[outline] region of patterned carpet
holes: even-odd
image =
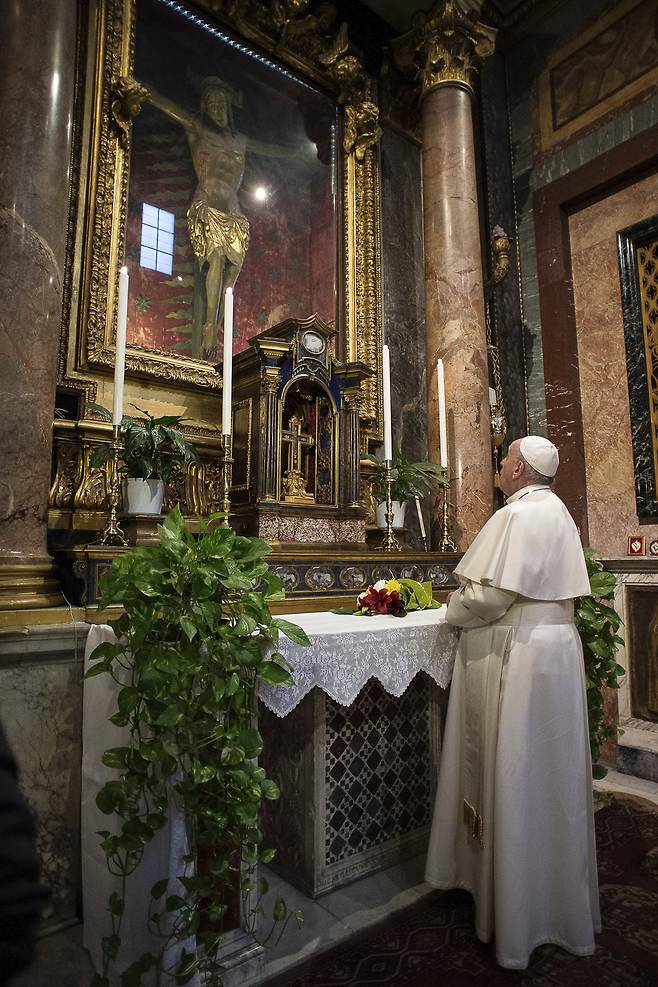
[[[658,810],[645,801],[618,798],[596,813],[596,825],[603,932],[597,939],[596,955],[579,959],[552,945],[537,948],[526,971],[506,971],[496,966],[492,948],[478,942],[473,931],[473,912],[470,895],[460,891],[433,893],[405,911],[278,978],[268,982],[268,987],[459,987],[591,987],[650,987],[658,984]]]

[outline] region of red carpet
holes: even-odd
[[[585,987],[649,987],[658,984],[658,810],[645,802],[619,798],[596,813],[596,825],[603,932],[597,939],[597,950],[593,957],[577,958],[550,944],[536,949],[527,971],[506,971],[496,966],[492,947],[481,944],[474,935],[471,897],[463,892],[434,892],[403,912],[268,983],[268,987],[436,987]]]

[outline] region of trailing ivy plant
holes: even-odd
[[[617,633],[621,623],[621,619],[614,608],[604,601],[613,601],[616,578],[613,573],[605,570],[601,562],[595,559],[592,549],[585,549],[585,557],[592,595],[577,598],[575,602],[575,623],[583,644],[590,742],[593,766],[593,777],[604,778],[608,770],[598,762],[601,749],[606,739],[615,734],[615,727],[606,722],[604,716],[604,688],[619,688],[619,678],[626,670],[616,662],[616,647],[624,641]]]
[[[103,643],[95,649],[87,676],[110,674],[120,686],[113,723],[128,730],[127,745],[105,751],[102,763],[119,771],[119,777],[106,783],[97,794],[97,805],[104,814],[119,816],[116,832],[100,831],[109,870],[120,878],[122,891],[113,893],[109,902],[111,928],[102,941],[103,965],[92,987],[108,987],[108,974],[119,951],[127,877],[139,867],[147,843],[166,823],[171,793],[187,827],[186,872],[171,880],[166,874],[152,887],[149,925],[163,937],[158,953],[146,953],[122,972],[121,987],[139,986],[143,974],[172,977],[176,984],[185,984],[200,970],[208,987],[222,984],[219,954],[223,923],[232,895],[239,891],[245,904],[253,890],[255,864],[270,862],[276,851],[263,847],[258,814],[263,799],[277,799],[279,791],[256,760],[264,744],[254,722],[257,680],[283,685],[292,683],[289,667],[276,645],[281,632],[300,645],[310,643],[302,628],[271,615],[267,603],[285,597],[280,580],[269,572],[264,556],[271,550],[263,540],[238,536],[230,527],[216,524],[219,514],[202,522],[198,538],[189,531],[177,506],[159,527],[160,545],[134,549],[115,559],[102,580],[100,608],[121,603],[124,613],[111,623],[118,643]],[[197,936],[197,956],[183,952],[173,969],[165,969],[165,953],[175,942]],[[303,918],[278,899],[274,908],[273,919]],[[259,898],[248,912],[252,922],[260,908]]]

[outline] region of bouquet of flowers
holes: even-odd
[[[433,599],[431,581],[421,583],[412,579],[401,578],[399,579],[379,580],[358,595],[357,602],[357,609],[336,609],[335,613],[348,614],[359,616],[370,616],[381,614],[403,617],[412,611],[437,608],[441,605]]]

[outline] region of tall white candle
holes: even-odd
[[[384,344],[382,352],[382,367],[383,401],[384,439],[384,460],[392,460],[392,431],[391,408],[390,377],[390,355],[388,346]]]
[[[112,422],[116,426],[120,425],[123,417],[123,402],[125,367],[126,335],[129,280],[127,266],[120,269],[119,281],[117,315],[117,329],[115,355],[113,410]]]
[[[445,383],[443,361],[439,358],[437,364],[437,377],[438,399],[439,421],[440,459],[440,465],[447,469],[448,463],[447,427],[446,420]]]
[[[225,291],[224,322],[223,373],[222,431],[224,435],[231,435],[232,431],[232,361],[233,339],[233,290],[229,287]]]

